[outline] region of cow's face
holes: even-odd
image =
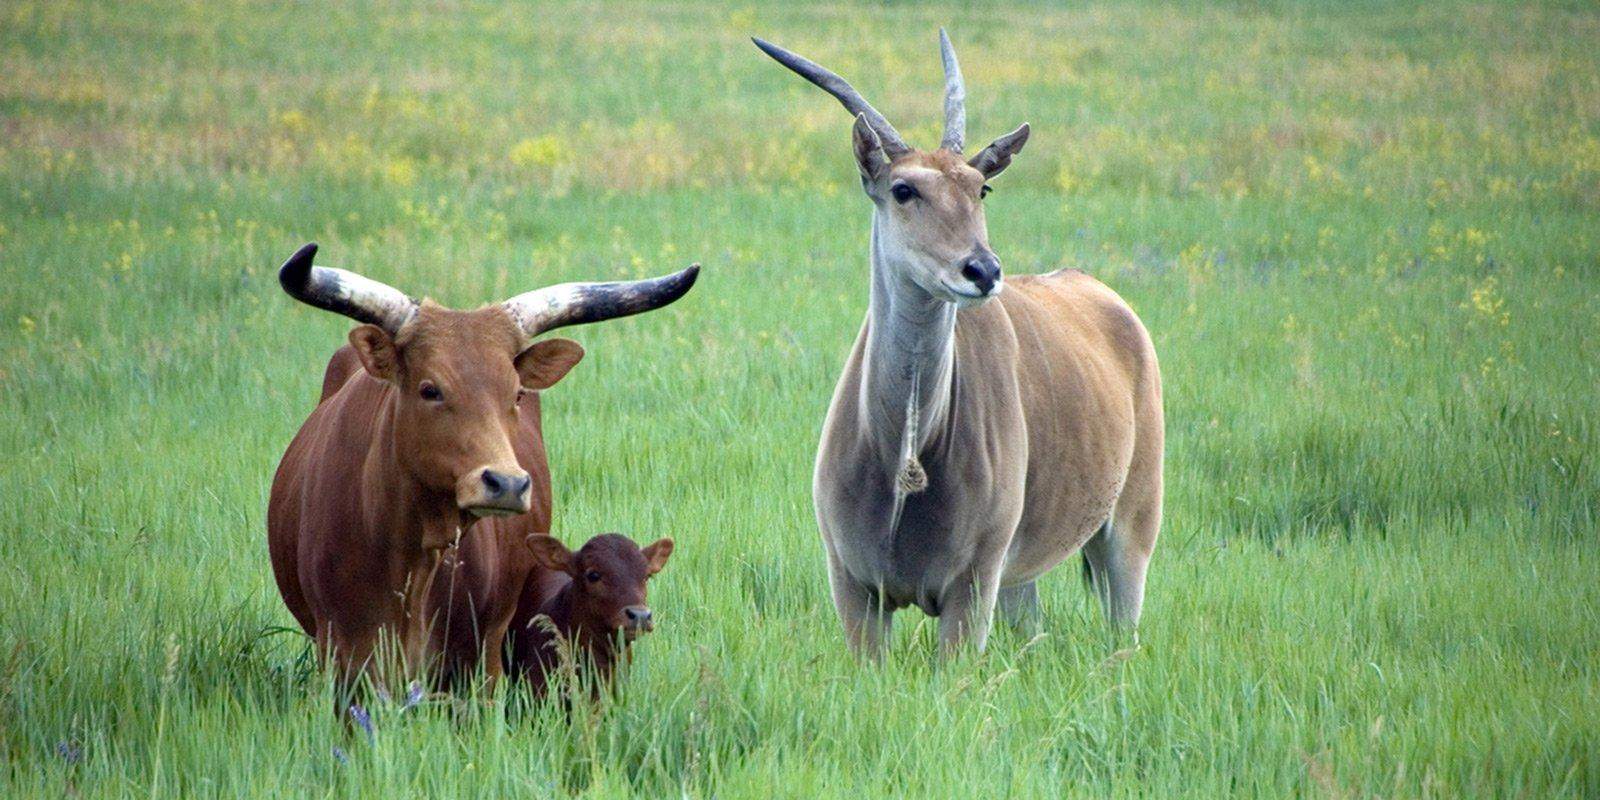
[[[536,560],[548,569],[566,573],[573,580],[572,605],[573,619],[592,637],[609,639],[622,635],[628,641],[654,629],[653,615],[647,603],[647,580],[663,569],[675,546],[671,538],[663,538],[642,548],[625,536],[613,533],[594,537],[575,553],[547,534],[531,536],[528,542]]]
[[[369,373],[392,384],[397,394],[393,438],[398,465],[417,481],[436,492],[453,494],[460,509],[480,516],[525,513],[530,509],[531,477],[519,464],[511,443],[519,428],[520,402],[527,393],[544,389],[559,381],[583,356],[582,347],[568,339],[547,339],[520,350],[521,338],[513,318],[498,306],[462,313],[425,302],[394,338],[376,325],[364,325],[352,331],[349,338]]]

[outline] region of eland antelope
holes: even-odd
[[[1074,269],[1002,280],[1000,260],[989,245],[982,198],[1030,137],[1027,123],[965,159],[965,88],[954,50],[942,29],[945,123],[940,148],[922,151],[906,144],[894,127],[842,78],[805,58],[760,39],[753,40],[764,53],[836,97],[854,117],[853,148],[864,192],[872,203],[869,306],[824,421],[814,474],[814,504],[826,554],[834,603],[852,650],[877,658],[883,650],[894,610],[913,605],[938,618],[941,647],[947,654],[966,640],[984,648],[996,608],[1017,624],[1037,624],[1036,579],[1080,549],[1109,619],[1130,628],[1139,618],[1148,563],[1157,538],[1162,506],[1163,414],[1157,358],[1147,331],[1129,306],[1104,284]]]

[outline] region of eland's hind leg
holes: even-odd
[[[1037,634],[1041,628],[1041,616],[1036,580],[999,589],[997,599],[998,611],[1007,624],[1014,630],[1025,635]]]
[[[1138,443],[1124,488],[1116,503],[1113,516],[1081,549],[1088,565],[1092,585],[1100,598],[1109,620],[1118,627],[1131,628],[1137,625],[1141,614],[1148,565],[1159,533],[1163,500],[1161,416],[1157,409],[1152,431]]]

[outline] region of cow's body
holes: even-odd
[[[511,441],[519,464],[532,478],[530,512],[515,516],[476,519],[457,510],[452,497],[419,503],[383,450],[387,398],[396,388],[365,373],[351,346],[337,350],[326,369],[321,402],[288,448],[274,481],[269,516],[269,544],[277,585],[292,614],[325,654],[336,653],[344,665],[359,665],[370,656],[378,629],[399,632],[398,645],[413,669],[430,665],[441,681],[472,672],[481,662],[488,676],[501,674],[501,644],[536,567],[523,541],[530,535],[550,531],[552,492],[540,422],[539,395],[532,392],[520,401],[520,433]]]
[[[492,681],[504,672],[502,646],[535,567],[528,540],[551,529],[551,486],[540,423],[539,392],[558,382],[583,356],[583,348],[569,339],[537,337],[556,327],[595,322],[650,310],[675,301],[692,287],[699,267],[649,281],[557,284],[471,311],[450,310],[349,271],[312,265],[318,247],[309,243],[289,258],[278,273],[285,291],[302,302],[361,321],[326,367],[320,401],[290,444],[274,477],[268,510],[269,549],[276,579],[287,606],[346,684],[370,670],[381,680],[427,674],[442,683],[482,668]]]

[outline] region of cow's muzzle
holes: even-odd
[[[460,508],[480,516],[507,515],[523,514],[529,511],[531,499],[531,478],[527,472],[518,468],[483,467],[469,472],[457,485],[457,501]]]

